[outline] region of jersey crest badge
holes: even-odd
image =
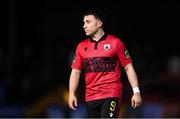
[[[110,44],[104,44],[104,50],[109,50],[110,48]]]

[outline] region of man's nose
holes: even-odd
[[[84,24],[83,26],[84,30],[86,28],[86,24]]]

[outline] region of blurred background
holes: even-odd
[[[67,105],[69,76],[71,70],[70,66],[74,51],[78,43],[86,37],[82,28],[82,12],[87,9],[92,8],[102,9],[106,13],[107,17],[106,32],[116,35],[125,43],[130,53],[133,60],[134,66],[138,76],[143,100],[143,104],[140,108],[133,110],[130,105],[132,90],[128,82],[124,71],[122,68],[122,79],[124,87],[122,108],[120,117],[136,117],[141,118],[151,117],[155,118],[172,117],[180,117],[180,104],[178,100],[180,99],[180,57],[178,40],[180,39],[179,35],[180,21],[179,15],[180,5],[177,1],[162,1],[164,2],[152,1],[141,2],[135,1],[118,1],[84,0],[68,1],[54,0],[50,1],[46,0],[29,1],[7,0],[7,8],[5,35],[5,39],[0,39],[0,117],[40,117],[53,118],[57,117],[66,118],[82,118],[86,117],[86,110],[84,102],[84,81],[82,75],[78,91],[79,105],[76,111],[70,110]]]

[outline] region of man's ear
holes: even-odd
[[[100,28],[103,24],[103,22],[99,20],[97,24]]]

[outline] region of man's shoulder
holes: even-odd
[[[109,39],[117,41],[117,40],[120,41],[122,40],[117,36],[112,34],[108,34],[107,36]]]
[[[124,45],[124,43],[121,39],[121,38],[115,35],[109,34],[111,35],[108,35],[109,40],[115,44],[116,45]]]
[[[82,40],[82,42],[81,40],[79,44],[83,44],[88,42],[89,40],[89,38],[86,38]]]
[[[82,40],[78,43],[79,46],[86,45],[88,43],[89,39],[90,38],[86,38]]]

